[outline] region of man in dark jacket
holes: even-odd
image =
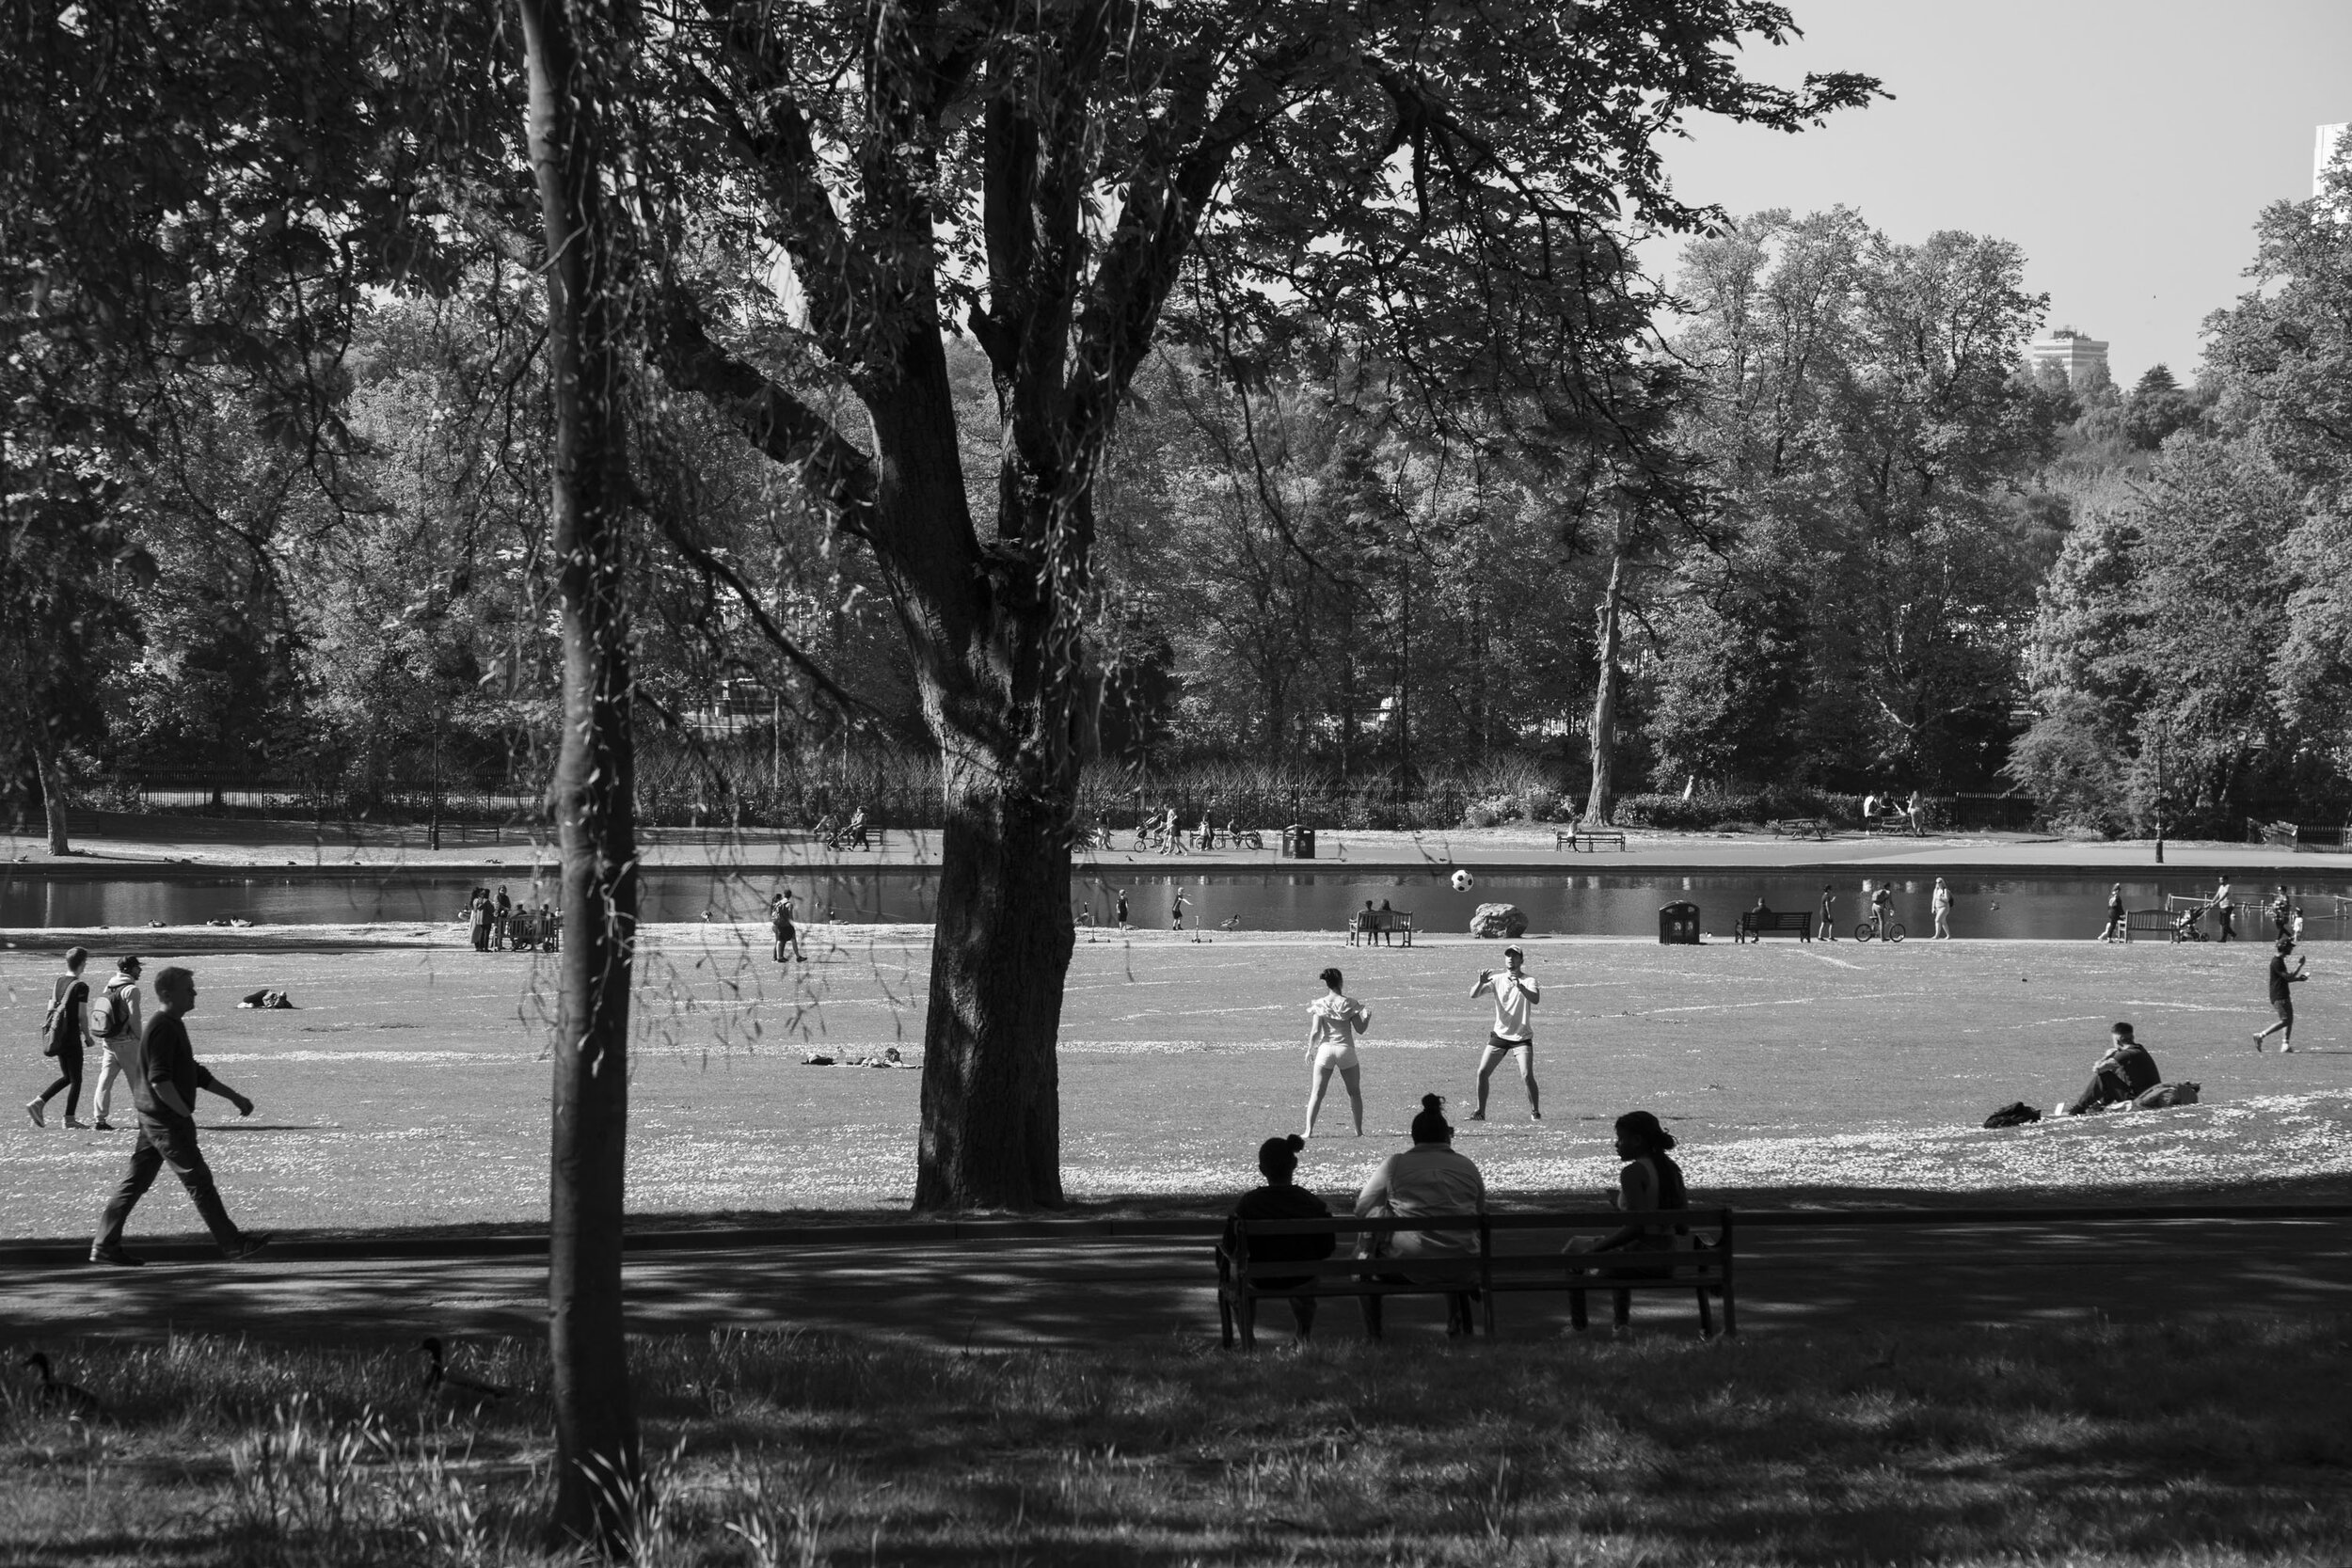
[[[2148,1089],[2156,1086],[2162,1080],[2150,1053],[2135,1041],[2133,1024],[2119,1022],[2113,1025],[2111,1045],[2095,1065],[2089,1086],[2074,1101],[2058,1106],[2060,1115],[2078,1115],[2114,1103],[2129,1104]]]
[[[124,1063],[140,1126],[125,1176],[105,1210],[89,1256],[93,1262],[127,1266],[143,1261],[121,1249],[121,1236],[130,1212],[167,1164],[182,1180],[226,1259],[246,1258],[266,1243],[266,1236],[242,1234],[230,1219],[198,1144],[193,1107],[196,1092],[203,1088],[231,1101],[242,1116],[251,1116],[254,1102],[215,1077],[196,1060],[183,1018],[196,1006],[197,992],[191,970],[173,965],[160,971],[153,981],[160,1010],[146,1022],[136,1049],[137,1060]]]

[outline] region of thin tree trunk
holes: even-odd
[[[564,729],[548,796],[561,849],[562,923],[550,1168],[549,1309],[555,1424],[556,1532],[616,1557],[628,1552],[643,1485],[642,1457],[628,1377],[621,1279],[629,1008],[637,892],[625,547],[626,437],[617,252],[601,189],[605,151],[601,95],[618,41],[612,15],[594,0],[517,0],[530,70],[529,135],[546,231],[554,450],[551,469],[552,539],[563,610]]]
[[[52,855],[66,856],[71,854],[67,803],[62,763],[56,747],[36,727],[36,735],[32,746],[38,778],[42,791],[49,851]]]
[[[1584,818],[1590,823],[1606,825],[1611,821],[1614,804],[1613,759],[1617,704],[1622,676],[1619,665],[1623,592],[1624,551],[1621,547],[1613,553],[1608,583],[1598,613],[1598,674],[1591,728],[1591,781]]]

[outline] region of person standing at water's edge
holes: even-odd
[[[1496,1010],[1490,1038],[1483,1052],[1478,1072],[1478,1105],[1470,1119],[1486,1120],[1490,1080],[1497,1067],[1508,1056],[1517,1053],[1533,1119],[1542,1120],[1539,1093],[1533,1062],[1532,1008],[1540,1002],[1540,988],[1522,972],[1523,953],[1514,945],[1503,950],[1507,970],[1500,976],[1493,970],[1483,970],[1470,994],[1473,999],[1483,994],[1492,994]]]
[[[88,957],[87,947],[72,946],[64,956],[65,973],[56,977],[42,1031],[43,1056],[56,1062],[59,1076],[24,1107],[34,1126],[45,1126],[44,1111],[47,1101],[62,1090],[65,1094],[65,1125],[70,1128],[85,1127],[76,1115],[83,1087],[85,1049],[89,1042],[89,988],[82,974]]]
[[[1355,1044],[1356,1037],[1370,1030],[1370,1008],[1343,993],[1343,976],[1338,968],[1326,968],[1319,976],[1327,988],[1327,994],[1310,1005],[1311,1028],[1306,1042],[1306,1053],[1311,1065],[1311,1092],[1307,1109],[1304,1136],[1311,1138],[1333,1072],[1339,1073],[1349,1099],[1355,1133],[1363,1135],[1363,1106],[1360,1085],[1360,1062]]]
[[[1819,926],[1825,941],[1833,942],[1836,940],[1835,925],[1835,910],[1836,896],[1833,885],[1825,884],[1821,893]]]
[[[1128,930],[1130,926],[1130,911],[1125,890],[1118,890],[1116,896],[1115,920],[1118,927],[1122,933]]]
[[[2270,1034],[2283,1033],[2282,1052],[2293,1053],[2292,1033],[2294,1019],[2294,1005],[2291,985],[2307,981],[2306,960],[2298,958],[2293,971],[2288,970],[2286,958],[2296,946],[2292,939],[2282,938],[2277,942],[2275,954],[2268,966],[2268,998],[2278,1019],[2277,1022],[2253,1037],[2255,1048],[2259,1053]]]
[[[1931,901],[1931,909],[1933,927],[1933,940],[1947,940],[1950,936],[1948,922],[1952,902],[1952,895],[1945,879],[1940,877],[1935,879]]]
[[[2106,925],[2101,935],[2101,941],[2112,942],[2124,940],[2126,920],[2123,897],[2120,882],[2112,885],[2107,906]]]
[[[2233,932],[2233,887],[2225,872],[2219,879],[2211,904],[2216,913],[2218,928],[2217,941],[2224,943],[2230,940]]]
[[[242,1117],[250,1117],[254,1102],[215,1077],[196,1060],[183,1019],[196,1006],[198,992],[191,971],[171,965],[159,972],[154,988],[161,1010],[146,1023],[135,1064],[127,1064],[140,1127],[126,1173],[105,1210],[90,1253],[92,1262],[129,1265],[141,1261],[121,1250],[121,1235],[130,1213],[167,1163],[181,1180],[226,1259],[243,1259],[261,1249],[268,1237],[242,1234],[230,1219],[198,1142],[193,1104],[198,1089],[205,1089],[233,1101]]]
[[[92,1007],[91,1031],[100,1044],[99,1084],[95,1095],[95,1130],[113,1131],[110,1117],[114,1081],[125,1072],[129,1059],[135,1055],[142,1029],[141,1003],[137,989],[143,963],[137,956],[125,956],[118,960],[117,972]]]

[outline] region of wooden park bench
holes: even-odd
[[[1809,836],[1825,842],[1830,836],[1831,825],[1828,818],[1817,816],[1772,819],[1766,825],[1774,836]]]
[[[1691,1291],[1697,1304],[1702,1334],[1715,1332],[1709,1294],[1721,1295],[1724,1335],[1737,1334],[1732,1210],[1687,1208],[1659,1221],[1695,1234],[1698,1244],[1688,1250],[1569,1254],[1562,1250],[1569,1236],[1613,1233],[1629,1222],[1618,1210],[1454,1216],[1415,1220],[1336,1216],[1324,1220],[1238,1221],[1215,1248],[1223,1343],[1254,1350],[1257,1304],[1266,1298],[1477,1294],[1482,1303],[1485,1333],[1496,1333],[1498,1294],[1507,1291],[1568,1293],[1572,1326],[1584,1328],[1588,1291],[1613,1291],[1613,1323],[1628,1323],[1631,1290]],[[1451,1257],[1399,1259],[1358,1258],[1352,1241],[1404,1231],[1475,1231],[1474,1249]],[[1333,1256],[1312,1260],[1253,1258],[1250,1243],[1266,1238],[1322,1235],[1334,1239]]]
[[[1400,946],[1413,946],[1414,927],[1412,911],[1359,911],[1351,917],[1347,928],[1348,945],[1373,945],[1375,939],[1390,935],[1401,935]]]
[[[2127,943],[2132,941],[2135,933],[2155,935],[2175,942],[2185,940],[2178,927],[2178,914],[2163,910],[2128,911],[2125,923],[2124,939]]]
[[[1739,916],[1737,940],[1760,941],[1764,935],[1774,933],[1794,933],[1803,942],[1811,942],[1813,915],[1810,911],[1742,911]]]
[[[1584,849],[1591,849],[1597,852],[1602,845],[1608,844],[1623,851],[1627,847],[1626,835],[1620,831],[1605,829],[1590,830],[1578,828],[1555,832],[1555,850],[1564,846],[1573,852]]]

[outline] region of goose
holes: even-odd
[[[78,1417],[92,1417],[99,1413],[100,1402],[86,1389],[72,1383],[60,1381],[55,1377],[49,1357],[44,1353],[35,1352],[25,1357],[21,1365],[37,1370],[41,1380],[37,1397],[42,1405]]]
[[[437,1337],[428,1337],[421,1341],[420,1348],[431,1360],[421,1384],[426,1394],[445,1398],[453,1402],[478,1404],[502,1399],[512,1390],[476,1378],[465,1371],[446,1365],[442,1340]]]

